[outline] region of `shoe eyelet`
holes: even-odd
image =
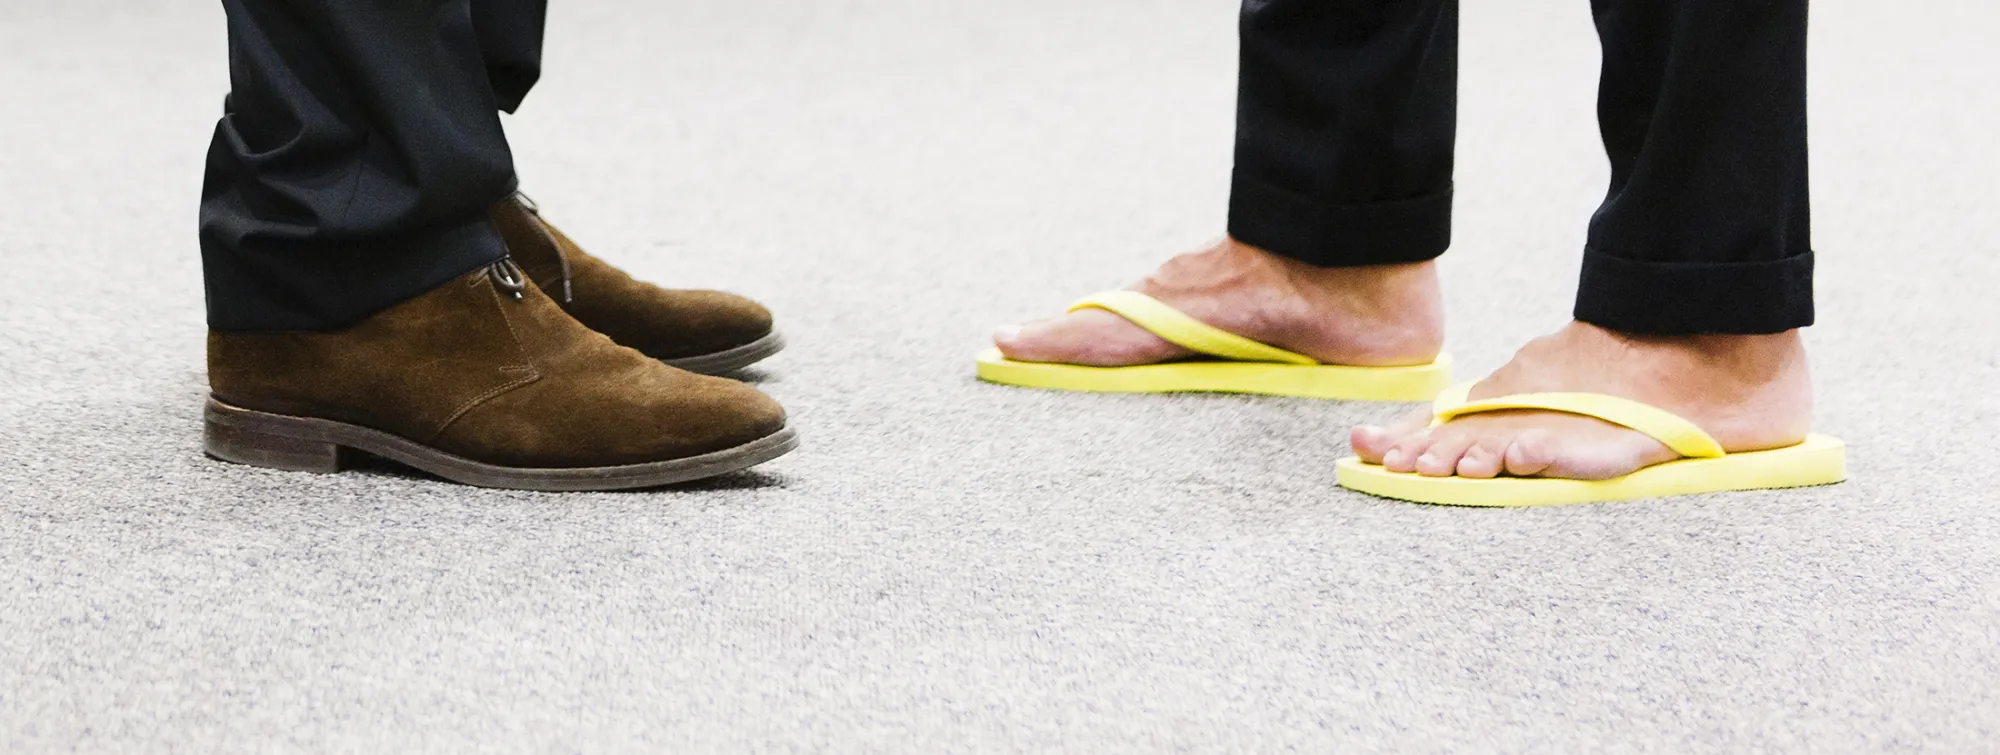
[[[526,285],[526,275],[511,258],[504,258],[488,267],[488,272],[496,288],[518,301],[523,299]]]

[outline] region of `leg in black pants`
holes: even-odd
[[[391,458],[446,479],[482,486],[546,490],[592,490],[655,486],[727,473],[780,456],[795,445],[780,406],[748,385],[670,367],[656,355],[621,346],[567,311],[524,269],[547,257],[565,285],[576,274],[577,302],[646,326],[632,332],[670,334],[669,347],[710,344],[700,364],[732,369],[776,349],[743,354],[722,325],[749,320],[769,331],[768,312],[720,294],[695,299],[648,287],[576,251],[564,258],[559,235],[511,198],[517,179],[497,112],[517,106],[538,75],[543,0],[227,0],[233,90],[209,153],[200,224],[210,315],[204,449],[218,459],[287,470],[340,471],[355,451]]]
[[[1805,1],[1595,0],[1593,7],[1605,51],[1598,114],[1613,172],[1610,192],[1593,221],[1575,316],[1610,329],[1641,333],[1774,333],[1811,324],[1812,317],[1805,118]],[[1306,263],[1327,266],[1373,265],[1435,258],[1448,242],[1455,90],[1455,1],[1330,3],[1305,0],[1250,0],[1244,5],[1236,167],[1229,226],[1236,239]]]
[[[1604,53],[1597,114],[1612,169],[1611,189],[1591,223],[1575,316],[1582,321],[1625,332],[1660,334],[1770,334],[1811,325],[1813,317],[1806,127],[1806,0],[1594,0],[1593,7]]]
[[[1792,445],[1805,436],[1810,417],[1810,385],[1798,334],[1812,319],[1806,185],[1804,36],[1806,0],[1597,0],[1594,8],[1605,51],[1600,116],[1613,172],[1611,191],[1593,219],[1574,324],[1529,346],[1472,391],[1474,397],[1543,392],[1592,392],[1639,400],[1693,421],[1731,452]],[[1433,260],[1449,243],[1458,6],[1454,0],[1246,0],[1242,15],[1238,126],[1228,239],[1205,252],[1174,259],[1136,288],[1209,325],[1334,365],[1422,364],[1437,354],[1443,336]],[[1479,477],[1507,474],[1603,478],[1678,458],[1667,446],[1630,430],[1583,416],[1530,411],[1459,418],[1433,429],[1427,410],[1392,428],[1357,428],[1353,446],[1362,458],[1401,472]],[[1108,312],[1085,310],[995,334],[1000,351],[1012,360],[1122,367],[1193,355]]]
[[[515,188],[512,160],[498,117],[500,108],[516,106],[537,74],[541,0],[344,0],[335,4],[294,0],[223,0],[229,19],[232,91],[209,152],[200,227],[212,330],[225,331],[330,330],[346,326],[506,254],[499,235],[487,219],[488,208]]]
[[[548,0],[472,0],[472,19],[491,85],[500,109],[513,113],[540,77],[542,48]]]
[[[1316,266],[1360,266],[1423,261],[1437,257],[1449,246],[1456,108],[1458,0],[1386,0],[1371,2],[1326,2],[1319,0],[1246,0],[1242,13],[1235,166],[1229,210],[1229,234],[1239,241]]]
[[[1604,52],[1599,104],[1600,124],[1612,170],[1610,192],[1592,219],[1573,324],[1522,349],[1513,361],[1473,388],[1472,399],[1552,392],[1596,393],[1640,401],[1686,419],[1730,453],[1790,447],[1808,437],[1812,391],[1799,329],[1813,321],[1806,171],[1805,64],[1806,0],[1597,0],[1592,4]],[[1610,422],[1568,413],[1530,411],[1466,415],[1432,428],[1428,411],[1392,428],[1358,428],[1352,438],[1358,456],[1396,472],[1481,478],[1504,474],[1606,480],[1682,457],[1663,442]]]

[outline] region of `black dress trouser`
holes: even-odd
[[[538,76],[545,0],[222,0],[228,17],[231,88],[207,158],[199,227],[211,328],[223,331],[329,330],[346,326],[502,257],[506,250],[486,211],[515,188],[515,168],[497,113],[517,107]]]
[[[484,212],[515,187],[511,157],[495,111],[516,108],[537,76],[545,0],[222,0],[229,15],[232,93],[210,151],[200,222],[211,326],[219,330],[316,330],[342,327],[500,257],[505,251]],[[1805,0],[1592,0],[1604,54],[1598,117],[1612,167],[1611,190],[1591,221],[1575,315],[1616,330],[1647,333],[1768,333],[1811,324],[1812,307],[1805,120]],[[1319,266],[1355,266],[1431,259],[1449,245],[1457,54],[1457,0],[1245,0],[1242,16],[1238,132],[1228,231],[1237,239]]]
[[[1809,325],[1813,320],[1806,133],[1806,0],[1593,0],[1603,56],[1597,116],[1611,167],[1610,191],[1590,222],[1575,313],[1577,319],[1617,330],[1650,334],[1769,333]],[[1458,0],[1246,0],[1242,10],[1237,139],[1228,231],[1240,241],[1319,266],[1353,266],[1430,260],[1449,245],[1457,64]]]

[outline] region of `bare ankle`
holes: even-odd
[[[1571,329],[1588,329],[1595,337],[1607,338],[1632,351],[1668,355],[1692,369],[1728,375],[1750,382],[1775,380],[1804,371],[1806,355],[1801,332],[1796,329],[1773,334],[1703,334],[1681,335],[1637,334],[1610,330],[1592,324],[1576,322]]]
[[[1789,353],[1802,345],[1801,331],[1796,329],[1770,334],[1697,334],[1673,335],[1630,333],[1579,322],[1578,324],[1595,329],[1636,345],[1675,348],[1713,355],[1722,358],[1751,358]]]

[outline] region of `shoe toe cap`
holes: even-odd
[[[660,358],[682,357],[716,352],[748,344],[772,333],[775,325],[773,315],[764,305],[746,297],[721,291],[689,291],[681,293],[683,299],[669,316],[683,325],[673,337],[661,339],[651,355]]]

